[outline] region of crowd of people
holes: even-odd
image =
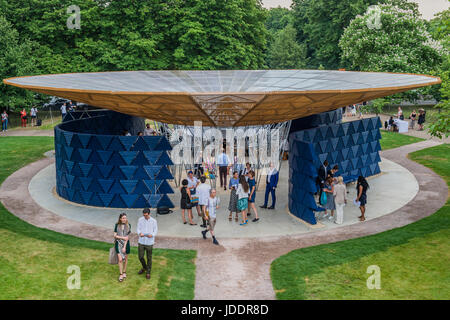
[[[342,224],[344,220],[344,208],[347,203],[347,194],[348,192],[342,176],[336,176],[339,169],[337,165],[333,166],[333,168],[329,169],[329,164],[326,159],[318,169],[318,176],[317,180],[318,190],[318,204],[325,210],[318,213],[318,220],[327,219],[337,224]],[[365,221],[365,212],[367,201],[367,191],[369,188],[367,181],[363,176],[359,176],[356,185],[356,197],[353,203],[359,207],[361,214],[358,218],[361,221]]]
[[[253,222],[258,222],[260,219],[255,203],[256,199],[256,188],[255,173],[249,162],[238,171],[234,169],[229,180],[227,178],[229,171],[234,168],[224,150],[222,154],[218,158],[218,164],[220,175],[220,188],[230,191],[228,205],[229,216],[228,217],[229,221],[233,221],[233,213],[235,216],[234,221],[238,222],[241,217],[240,226],[244,226],[248,224],[250,215],[254,214]],[[195,210],[203,223],[199,226],[206,229],[201,232],[205,240],[208,232],[211,234],[214,244],[219,244],[214,233],[214,228],[216,224],[216,213],[220,203],[220,199],[217,195],[217,190],[208,183],[205,175],[199,170],[196,172],[200,177],[195,176],[192,170],[187,173],[187,178],[182,180],[180,190],[181,197],[180,200],[181,216],[183,224],[196,225],[194,218],[193,211]],[[279,173],[272,163],[270,164],[266,184],[265,201],[261,208],[270,209],[275,209],[276,199],[275,191],[277,186]],[[272,205],[268,207],[269,194],[272,196]]]
[[[426,116],[426,112],[427,111],[422,108],[417,113],[415,108],[410,114],[408,118],[410,119],[408,127],[410,129],[415,129],[416,121],[418,126],[418,131],[420,131],[424,130],[424,125]],[[396,123],[396,119],[395,121],[394,116],[390,116],[389,120],[384,123],[385,130],[396,132],[398,132],[398,126]],[[402,109],[399,105],[397,113],[397,119],[403,121],[405,120]]]

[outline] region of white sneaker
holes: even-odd
[[[331,221],[334,220],[334,216],[330,216],[327,218]]]

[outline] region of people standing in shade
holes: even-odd
[[[336,183],[337,183],[336,174],[339,170],[339,169],[338,165],[334,165],[333,167],[328,174],[328,178],[329,177],[333,178],[333,182]]]
[[[188,178],[187,176],[188,183],[188,187],[190,191],[191,199],[191,201],[194,197],[198,198],[197,194],[196,193],[196,189],[199,184],[200,183],[198,179],[194,176],[193,171],[190,170],[188,173]],[[202,215],[200,208],[197,201],[197,203],[193,203],[193,207],[195,207],[197,211],[198,216],[201,217]]]
[[[31,126],[36,126],[37,115],[38,111],[36,107],[34,106],[33,106],[30,111],[31,121]]]
[[[157,223],[155,219],[151,217],[151,213],[149,208],[145,208],[143,211],[143,217],[139,218],[137,226],[137,234],[139,235],[138,244],[138,256],[142,266],[142,269],[137,273],[140,274],[146,273],[146,279],[150,279],[151,275],[152,261],[152,253],[153,247],[158,230]],[[147,261],[145,260],[144,256],[146,253]]]
[[[60,107],[62,118],[63,122],[64,120],[64,119],[67,113],[67,108],[66,103],[62,103],[64,104]]]
[[[118,256],[118,263],[120,275],[118,280],[121,282],[126,278],[126,273],[128,258],[130,252],[129,235],[131,232],[131,227],[128,221],[126,213],[120,213],[118,222],[115,225],[114,232],[115,246],[115,250]]]
[[[26,127],[27,121],[27,113],[24,107],[20,113],[21,121],[21,127]]]
[[[324,218],[329,218],[329,220],[333,220],[334,218],[334,212],[336,208],[335,206],[334,193],[334,186],[333,179],[332,177],[328,177],[325,183],[325,185],[322,192],[326,192],[327,200],[323,207],[326,209]],[[331,210],[329,215],[327,210]]]
[[[5,132],[7,131],[8,119],[9,116],[8,115],[5,109],[1,115],[2,127],[2,131]]]
[[[148,124],[147,122],[146,127],[144,130],[144,136],[152,136],[155,132],[155,131],[152,127],[151,129],[149,122]]]
[[[337,179],[338,183],[334,186],[334,190],[333,194],[335,202],[336,212],[336,218],[335,223],[339,225],[343,223],[344,215],[343,211],[344,207],[347,202],[347,198],[346,196],[347,192],[346,187],[343,181],[343,176],[338,176]]]
[[[245,225],[248,223],[247,216],[248,202],[249,190],[249,186],[243,175],[239,179],[239,184],[237,190],[238,199],[237,208],[239,210],[242,212],[242,223],[239,225]]]
[[[226,190],[227,180],[228,168],[230,164],[230,161],[228,156],[226,153],[225,149],[223,149],[223,152],[218,156],[217,163],[219,167],[220,183],[221,189],[223,186],[224,190]]]
[[[361,221],[365,221],[365,215],[367,199],[367,195],[366,193],[369,188],[369,184],[363,176],[359,176],[357,182],[356,191],[357,189],[357,197],[355,201],[358,202],[359,200],[360,204],[359,207],[361,212],[361,216],[358,217]]]
[[[232,213],[235,212],[235,220],[237,223],[238,219],[238,215],[239,211],[237,207],[238,199],[237,190],[239,183],[239,176],[237,171],[234,171],[233,174],[232,178],[230,178],[229,185],[229,189],[231,190],[230,195],[230,197],[228,209],[230,213],[229,214],[229,221],[233,220],[232,219]]]
[[[206,233],[209,231],[211,234],[213,240],[213,244],[218,245],[220,245],[219,244],[215,236],[214,231],[216,223],[216,211],[219,207],[220,200],[216,195],[216,190],[211,188],[210,193],[210,194],[207,201],[206,210],[206,218],[209,222],[208,229],[201,232],[204,239],[206,239]]]
[[[327,160],[325,160],[322,165],[318,168],[318,173],[317,182],[319,189],[319,199],[320,199],[322,192],[322,190],[324,187],[326,179],[327,179],[329,170],[328,169],[328,165],[329,165]]]
[[[410,115],[410,128],[413,129],[414,129],[415,124],[417,117],[416,109],[415,111],[414,109]]]
[[[199,199],[198,203],[200,208],[203,225],[202,223],[201,227],[206,228],[207,227],[206,222],[206,212],[207,208],[206,208],[210,194],[211,187],[210,185],[206,183],[206,177],[201,175],[200,179],[200,183],[197,188],[196,193]]]
[[[255,222],[259,221],[259,218],[257,210],[255,205],[256,189],[255,175],[254,171],[250,170],[248,176],[249,191],[248,210],[249,216],[252,208],[255,214],[255,218],[251,221]]]
[[[270,165],[266,180],[266,185],[265,196],[264,205],[259,207],[264,208],[271,209],[275,209],[276,201],[276,188],[278,183],[279,173],[277,169],[275,168],[273,163],[270,163]],[[270,193],[272,197],[272,205],[269,207],[267,207],[268,204],[269,194]]]
[[[187,178],[182,180],[182,185],[180,189],[181,194],[180,205],[182,216],[183,223],[185,224],[187,223],[185,217],[185,210],[187,210],[189,223],[191,225],[197,225],[193,221],[192,209],[191,204],[191,196],[190,191],[188,187],[188,182]]]

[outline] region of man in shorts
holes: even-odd
[[[36,107],[34,106],[33,106],[30,111],[31,119],[31,126],[36,126],[37,113],[38,111]]]
[[[206,218],[209,222],[209,225],[207,229],[201,232],[204,239],[206,239],[206,233],[209,231],[211,234],[213,240],[213,244],[218,245],[219,245],[218,241],[216,239],[214,234],[214,230],[216,223],[216,211],[219,207],[220,200],[216,195],[216,191],[215,189],[211,189],[209,199],[208,197],[207,212]]]

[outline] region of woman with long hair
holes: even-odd
[[[128,259],[128,255],[130,252],[129,235],[131,232],[131,227],[128,221],[126,213],[120,213],[118,221],[115,225],[114,233],[115,243],[115,249],[118,256],[118,261],[120,275],[119,278],[119,282],[122,282],[126,277],[126,272]]]
[[[237,190],[238,199],[237,208],[239,210],[242,212],[242,223],[239,225],[246,225],[248,221],[247,218],[248,201],[249,191],[249,186],[245,178],[245,176],[240,176],[239,180],[239,184]]]
[[[187,223],[185,217],[185,210],[187,210],[188,214],[189,224],[192,225],[197,225],[192,221],[193,217],[192,213],[191,196],[190,190],[188,187],[188,180],[183,178],[182,182],[182,186],[180,188],[181,195],[180,206],[182,213],[182,219],[184,224],[186,224]]]
[[[369,190],[369,185],[365,178],[363,176],[359,176],[357,182],[356,191],[357,189],[357,196],[356,201],[360,201],[360,205],[359,207],[361,212],[361,216],[357,217],[362,221],[365,221],[365,213],[366,209],[365,206],[367,202],[367,197],[366,193],[368,188]]]

